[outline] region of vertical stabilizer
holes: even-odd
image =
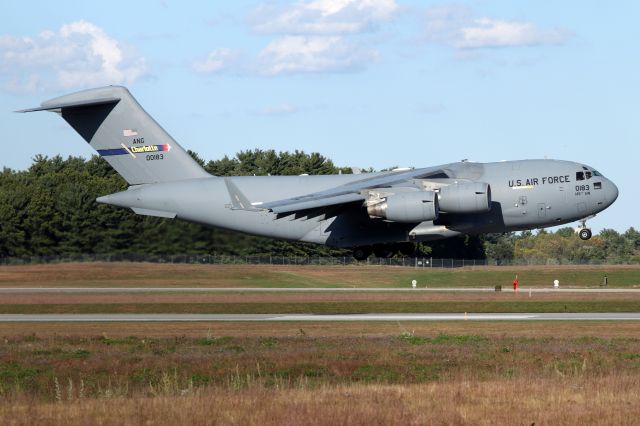
[[[125,87],[109,86],[74,93],[46,101],[40,107],[21,111],[26,112],[47,110],[58,113],[131,185],[173,181],[211,176],[145,111]]]

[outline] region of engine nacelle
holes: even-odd
[[[370,216],[387,219],[391,221],[400,222],[408,222],[413,223],[433,220],[437,219],[439,213],[438,202],[438,198],[434,191],[415,191],[413,192],[404,192],[391,195],[381,202],[373,205],[368,206],[367,210]]]
[[[491,211],[491,190],[489,184],[482,182],[474,182],[470,183],[461,183],[448,185],[440,188],[438,196],[439,207],[441,211],[449,213],[479,213]]]

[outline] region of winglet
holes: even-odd
[[[261,209],[255,208],[247,198],[239,189],[229,178],[225,178],[224,180],[231,199],[231,209],[234,210],[260,211]]]

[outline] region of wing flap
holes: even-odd
[[[279,205],[276,203],[266,203],[262,207],[267,208],[273,212],[279,214],[319,208],[365,200],[364,196],[358,193],[348,193],[344,194],[331,196],[320,198],[312,198],[305,200]]]

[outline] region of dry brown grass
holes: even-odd
[[[0,423],[13,425],[42,424],[198,424],[435,424],[634,424],[640,413],[640,326],[637,322],[561,322],[420,323],[293,323],[55,324],[0,324]]]
[[[156,396],[177,393],[181,390],[208,386],[229,390],[259,387],[279,389],[303,385],[310,388],[354,384],[416,384],[449,380],[493,381],[535,377],[550,379],[557,377],[594,378],[640,373],[640,338],[493,336],[468,331],[458,334],[436,329],[426,332],[410,329],[398,329],[392,334],[381,335],[321,337],[312,335],[313,330],[304,328],[292,336],[228,337],[209,330],[197,337],[175,336],[162,338],[102,335],[85,336],[43,335],[38,334],[4,336],[0,348],[0,399],[29,396],[45,401],[60,399],[75,399],[80,396],[101,398],[116,396]]]
[[[0,404],[0,417],[6,425],[57,424],[79,425],[98,424],[144,424],[165,425],[188,424],[199,425],[220,424],[265,425],[301,424],[312,425],[370,425],[374,424],[421,425],[475,425],[518,424],[599,425],[603,424],[634,425],[640,417],[640,383],[637,376],[619,375],[605,378],[539,378],[531,377],[508,380],[478,382],[463,379],[452,381],[403,386],[395,385],[363,385],[325,386],[317,388],[277,389],[258,388],[229,391],[206,389],[199,391],[186,391],[184,396],[169,396],[78,400],[70,402],[40,404],[19,399],[10,404]]]
[[[271,275],[284,281],[288,279],[298,279],[302,275],[312,287],[315,280],[322,282],[333,281],[349,284],[361,284],[363,280],[362,273],[368,273],[367,281],[374,286],[386,283],[386,276],[374,273],[381,271],[380,267],[342,266],[287,266],[265,265],[209,265],[187,264],[162,264],[117,262],[113,263],[94,262],[92,263],[72,263],[10,266],[0,266],[0,285],[31,286],[63,286],[73,287],[78,286],[143,286],[240,287],[250,287],[257,277]],[[391,267],[395,271],[404,269]]]

